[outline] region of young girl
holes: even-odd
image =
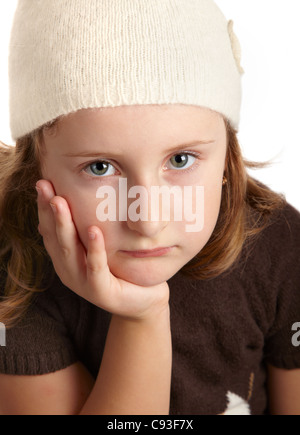
[[[300,216],[283,198],[249,176],[245,167],[254,165],[243,160],[237,138],[241,97],[241,73],[239,45],[232,28],[212,0],[89,0],[19,0],[12,31],[10,58],[11,126],[16,148],[1,146],[0,248],[1,282],[0,322],[5,326],[6,340],[0,348],[0,414],[229,414],[300,413],[300,355],[297,329],[300,321],[300,277],[298,263],[300,252]],[[153,187],[161,193],[155,203]]]

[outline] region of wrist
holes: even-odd
[[[165,321],[170,322],[170,311],[169,302],[162,305],[153,306],[145,311],[135,315],[126,316],[126,315],[113,314],[112,318],[118,319],[118,321],[122,322],[147,325],[156,324],[161,321]]]

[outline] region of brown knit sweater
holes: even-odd
[[[173,351],[173,367],[170,414],[221,414],[234,403],[239,401],[253,414],[267,413],[266,362],[281,368],[291,369],[300,367],[300,338],[292,340],[294,333],[291,326],[300,321],[300,214],[288,204],[270,226],[262,232],[250,249],[245,247],[241,258],[230,271],[212,280],[202,281],[188,279],[179,272],[169,281]],[[27,314],[18,326],[6,331],[6,347],[0,347],[0,372],[19,375],[37,375],[59,370],[77,361],[81,361],[95,378],[98,373],[110,319],[110,314],[94,306],[68,289],[56,277],[50,289],[36,297]]]

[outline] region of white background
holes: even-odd
[[[243,78],[243,101],[239,137],[244,156],[250,160],[261,161],[272,160],[272,167],[252,172],[254,176],[276,191],[284,193],[290,203],[300,211],[300,132],[300,0],[215,0],[227,18],[234,21],[234,28],[242,47],[242,65],[245,71]],[[10,135],[8,109],[8,90],[7,63],[9,39],[12,20],[17,0],[1,0],[0,5],[0,140],[6,143],[13,143]]]

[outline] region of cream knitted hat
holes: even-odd
[[[17,139],[58,117],[83,108],[112,107],[127,105],[166,104],[183,104],[207,107],[221,113],[237,128],[239,120],[241,97],[241,69],[239,65],[240,50],[238,42],[232,30],[232,22],[228,23],[213,0],[19,0],[15,15],[11,37],[9,65],[11,126],[12,138]]]

